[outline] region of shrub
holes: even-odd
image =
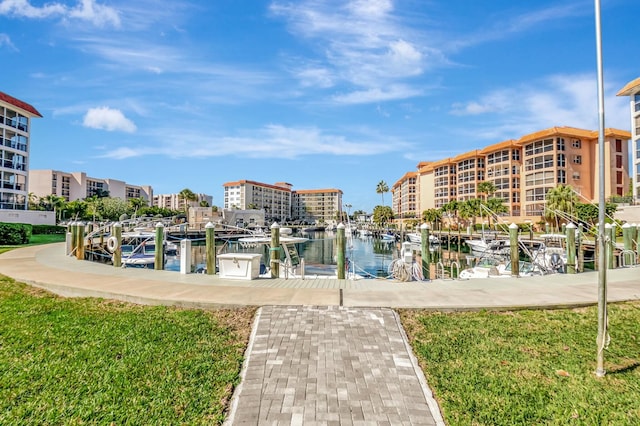
[[[0,245],[20,245],[29,243],[32,232],[32,225],[28,224],[12,223],[0,223]]]
[[[48,225],[32,225],[32,235],[49,234],[66,234],[66,226]]]

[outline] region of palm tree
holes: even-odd
[[[435,229],[435,224],[436,222],[440,222],[442,217],[442,211],[439,209],[432,208],[424,211],[423,210],[422,219],[423,221],[431,223],[431,229]]]
[[[497,189],[494,183],[490,181],[485,181],[481,182],[477,185],[477,189],[478,193],[484,194],[484,200],[486,201],[488,197],[489,197],[495,193]]]
[[[459,203],[458,207],[458,211],[461,218],[466,220],[470,219],[472,224],[475,230],[476,219],[481,213],[481,201],[478,199],[470,199]]]
[[[185,212],[185,213],[188,212],[189,204],[189,202],[197,201],[198,200],[198,196],[191,190],[187,188],[183,189],[178,195],[178,199],[182,201],[182,205]]]
[[[46,210],[53,211],[57,222],[59,220],[58,213],[62,209],[66,202],[66,199],[63,197],[51,194],[42,198],[41,201],[45,206]]]
[[[488,198],[484,204],[489,213],[488,217],[489,223],[488,223],[491,228],[491,215],[498,215],[502,213],[508,213],[509,211],[502,198],[497,198]]]
[[[38,210],[38,207],[39,197],[32,192],[28,192],[28,209],[31,210]]]
[[[137,213],[137,211],[143,207],[147,207],[148,205],[148,200],[142,197],[137,197],[139,198],[132,198],[128,200],[129,208],[135,212],[133,213]]]
[[[575,217],[575,207],[578,201],[578,198],[575,192],[570,186],[564,185],[559,185],[549,190],[546,194],[546,201],[544,214],[547,219],[557,220],[563,214],[571,217]]]
[[[389,192],[389,188],[385,181],[383,180],[377,184],[376,190],[376,194],[377,193],[382,195],[382,205],[384,205],[384,193]]]
[[[458,217],[458,213],[459,203],[458,201],[454,199],[443,205],[440,209],[442,213],[442,215],[448,218],[449,220],[449,225],[448,223],[449,228],[451,228],[452,220],[453,217]]]

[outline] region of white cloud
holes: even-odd
[[[19,51],[16,47],[12,42],[8,34],[0,33],[0,47],[5,46],[14,51]]]
[[[509,138],[516,138],[531,132],[555,126],[568,126],[592,130],[598,129],[598,112],[596,78],[589,74],[578,75],[556,75],[515,87],[501,88],[481,97],[480,99],[452,105],[450,114],[471,117],[480,116],[483,124],[479,126],[474,125],[474,135],[484,139],[496,141]],[[605,89],[605,126],[628,130],[629,122],[628,101],[614,95],[623,84],[610,83]]]
[[[136,131],[136,126],[132,121],[125,117],[121,111],[117,109],[112,109],[107,107],[90,108],[84,117],[83,124],[86,127],[111,131],[121,131],[129,133],[132,133]]]
[[[12,17],[36,19],[59,17],[63,19],[76,19],[89,22],[99,27],[103,27],[109,24],[115,27],[120,26],[120,21],[119,14],[114,8],[96,3],[96,0],[79,0],[77,6],[72,8],[60,3],[48,3],[40,7],[32,5],[29,0],[0,0],[0,15],[4,15]]]
[[[393,100],[404,99],[422,95],[422,92],[405,85],[396,85],[385,88],[372,88],[365,90],[355,91],[345,94],[340,94],[333,97],[334,101],[341,104],[360,104]]]
[[[241,135],[227,136],[212,136],[205,131],[188,133],[183,131],[178,132],[174,129],[159,129],[149,138],[154,141],[153,145],[144,146],[139,140],[135,147],[105,148],[101,158],[123,159],[148,155],[158,155],[173,158],[202,158],[232,156],[244,158],[266,158],[293,159],[320,154],[338,156],[369,156],[384,153],[408,150],[410,146],[405,142],[366,133],[350,137],[342,135],[329,134],[315,127],[289,127],[277,124],[271,124],[259,129],[245,132]]]
[[[421,42],[422,34],[403,24],[393,13],[393,4],[391,0],[362,0],[317,2],[310,0],[297,3],[273,2],[270,9],[277,16],[283,17],[289,24],[289,28],[294,35],[311,44],[319,54],[311,61],[317,65],[311,69],[323,69],[323,76],[332,78],[318,78],[314,80],[305,67],[294,72],[303,87],[315,86],[321,88],[336,87],[340,84],[359,87],[353,93],[369,95],[359,97],[358,102],[377,102],[387,100],[387,92],[377,88],[393,85],[408,84],[402,80],[420,75],[431,66],[447,63],[436,46],[430,47]],[[338,95],[331,98],[341,102],[345,96]],[[418,89],[406,93],[421,93]],[[379,97],[373,96],[376,92],[381,93]]]

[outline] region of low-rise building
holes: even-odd
[[[206,206],[211,206],[213,202],[213,196],[201,193],[194,194],[196,198],[195,200],[186,200],[178,193],[173,194],[162,194],[154,195],[153,198],[152,205],[155,206],[172,210],[181,211],[186,210],[186,206],[193,207],[201,206],[202,204],[206,204]]]

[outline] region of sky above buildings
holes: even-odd
[[[29,168],[84,172],[95,178],[113,178],[139,185],[151,185],[156,193],[179,192],[182,188],[213,195],[215,205],[223,206],[223,183],[244,179],[267,183],[288,182],[296,189],[341,188],[344,203],[369,212],[384,199],[375,189],[380,180],[391,186],[421,161],[438,160],[553,126],[570,126],[598,130],[595,17],[594,0],[447,0],[259,0],[80,0],[0,0],[0,59],[2,66],[0,90],[34,105],[44,116],[33,121]],[[640,76],[637,36],[638,0],[601,0],[606,126],[630,130],[629,100],[614,95],[626,83]],[[391,193],[386,193],[383,204],[391,205]]]

